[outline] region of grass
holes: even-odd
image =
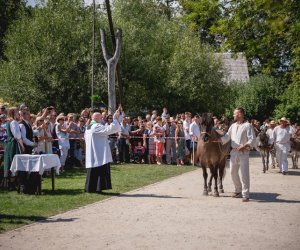
[[[104,194],[92,194],[84,192],[84,187],[86,175],[85,169],[77,169],[69,170],[59,176],[56,176],[55,183],[55,193],[51,192],[51,177],[43,178],[42,187],[43,195],[31,195],[19,194],[15,191],[0,191],[0,233],[14,229],[31,223],[35,221],[45,219],[50,216],[57,214],[88,204],[127,192],[138,188],[147,185],[196,169],[191,166],[180,167],[161,165],[139,165],[130,164],[126,165],[112,165],[111,172],[113,189],[108,191]]]

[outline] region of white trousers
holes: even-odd
[[[272,166],[276,166],[276,162],[275,161],[276,154],[272,154],[270,151],[269,156],[269,161],[270,161]]]
[[[288,154],[287,149],[284,148],[276,145],[276,156],[280,171],[288,172],[288,158],[287,160]]]
[[[69,147],[60,147],[60,161],[62,166],[64,166],[68,155]]]
[[[241,193],[242,191],[242,196],[245,198],[249,198],[250,187],[250,183],[249,162],[249,152],[242,153],[233,151],[231,152],[230,161],[230,169],[232,180],[234,184],[236,193]],[[241,173],[241,179],[239,173],[239,172],[239,168]]]

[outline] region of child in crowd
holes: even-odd
[[[144,157],[145,151],[145,147],[143,147],[141,142],[137,142],[139,143],[135,146],[134,151],[134,161],[137,163],[142,163],[142,161]]]

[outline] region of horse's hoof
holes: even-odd
[[[220,193],[224,193],[224,189],[219,189]]]
[[[214,192],[213,196],[215,197],[219,197],[219,193],[218,192]]]
[[[203,191],[203,195],[206,196],[208,196],[208,191]]]
[[[207,191],[209,192],[212,192],[212,189],[210,188],[209,187]]]

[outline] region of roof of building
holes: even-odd
[[[216,53],[217,56],[220,56],[223,62],[228,74],[226,78],[227,83],[228,82],[235,81],[242,81],[244,82],[249,81],[249,74],[246,57],[243,53]]]

